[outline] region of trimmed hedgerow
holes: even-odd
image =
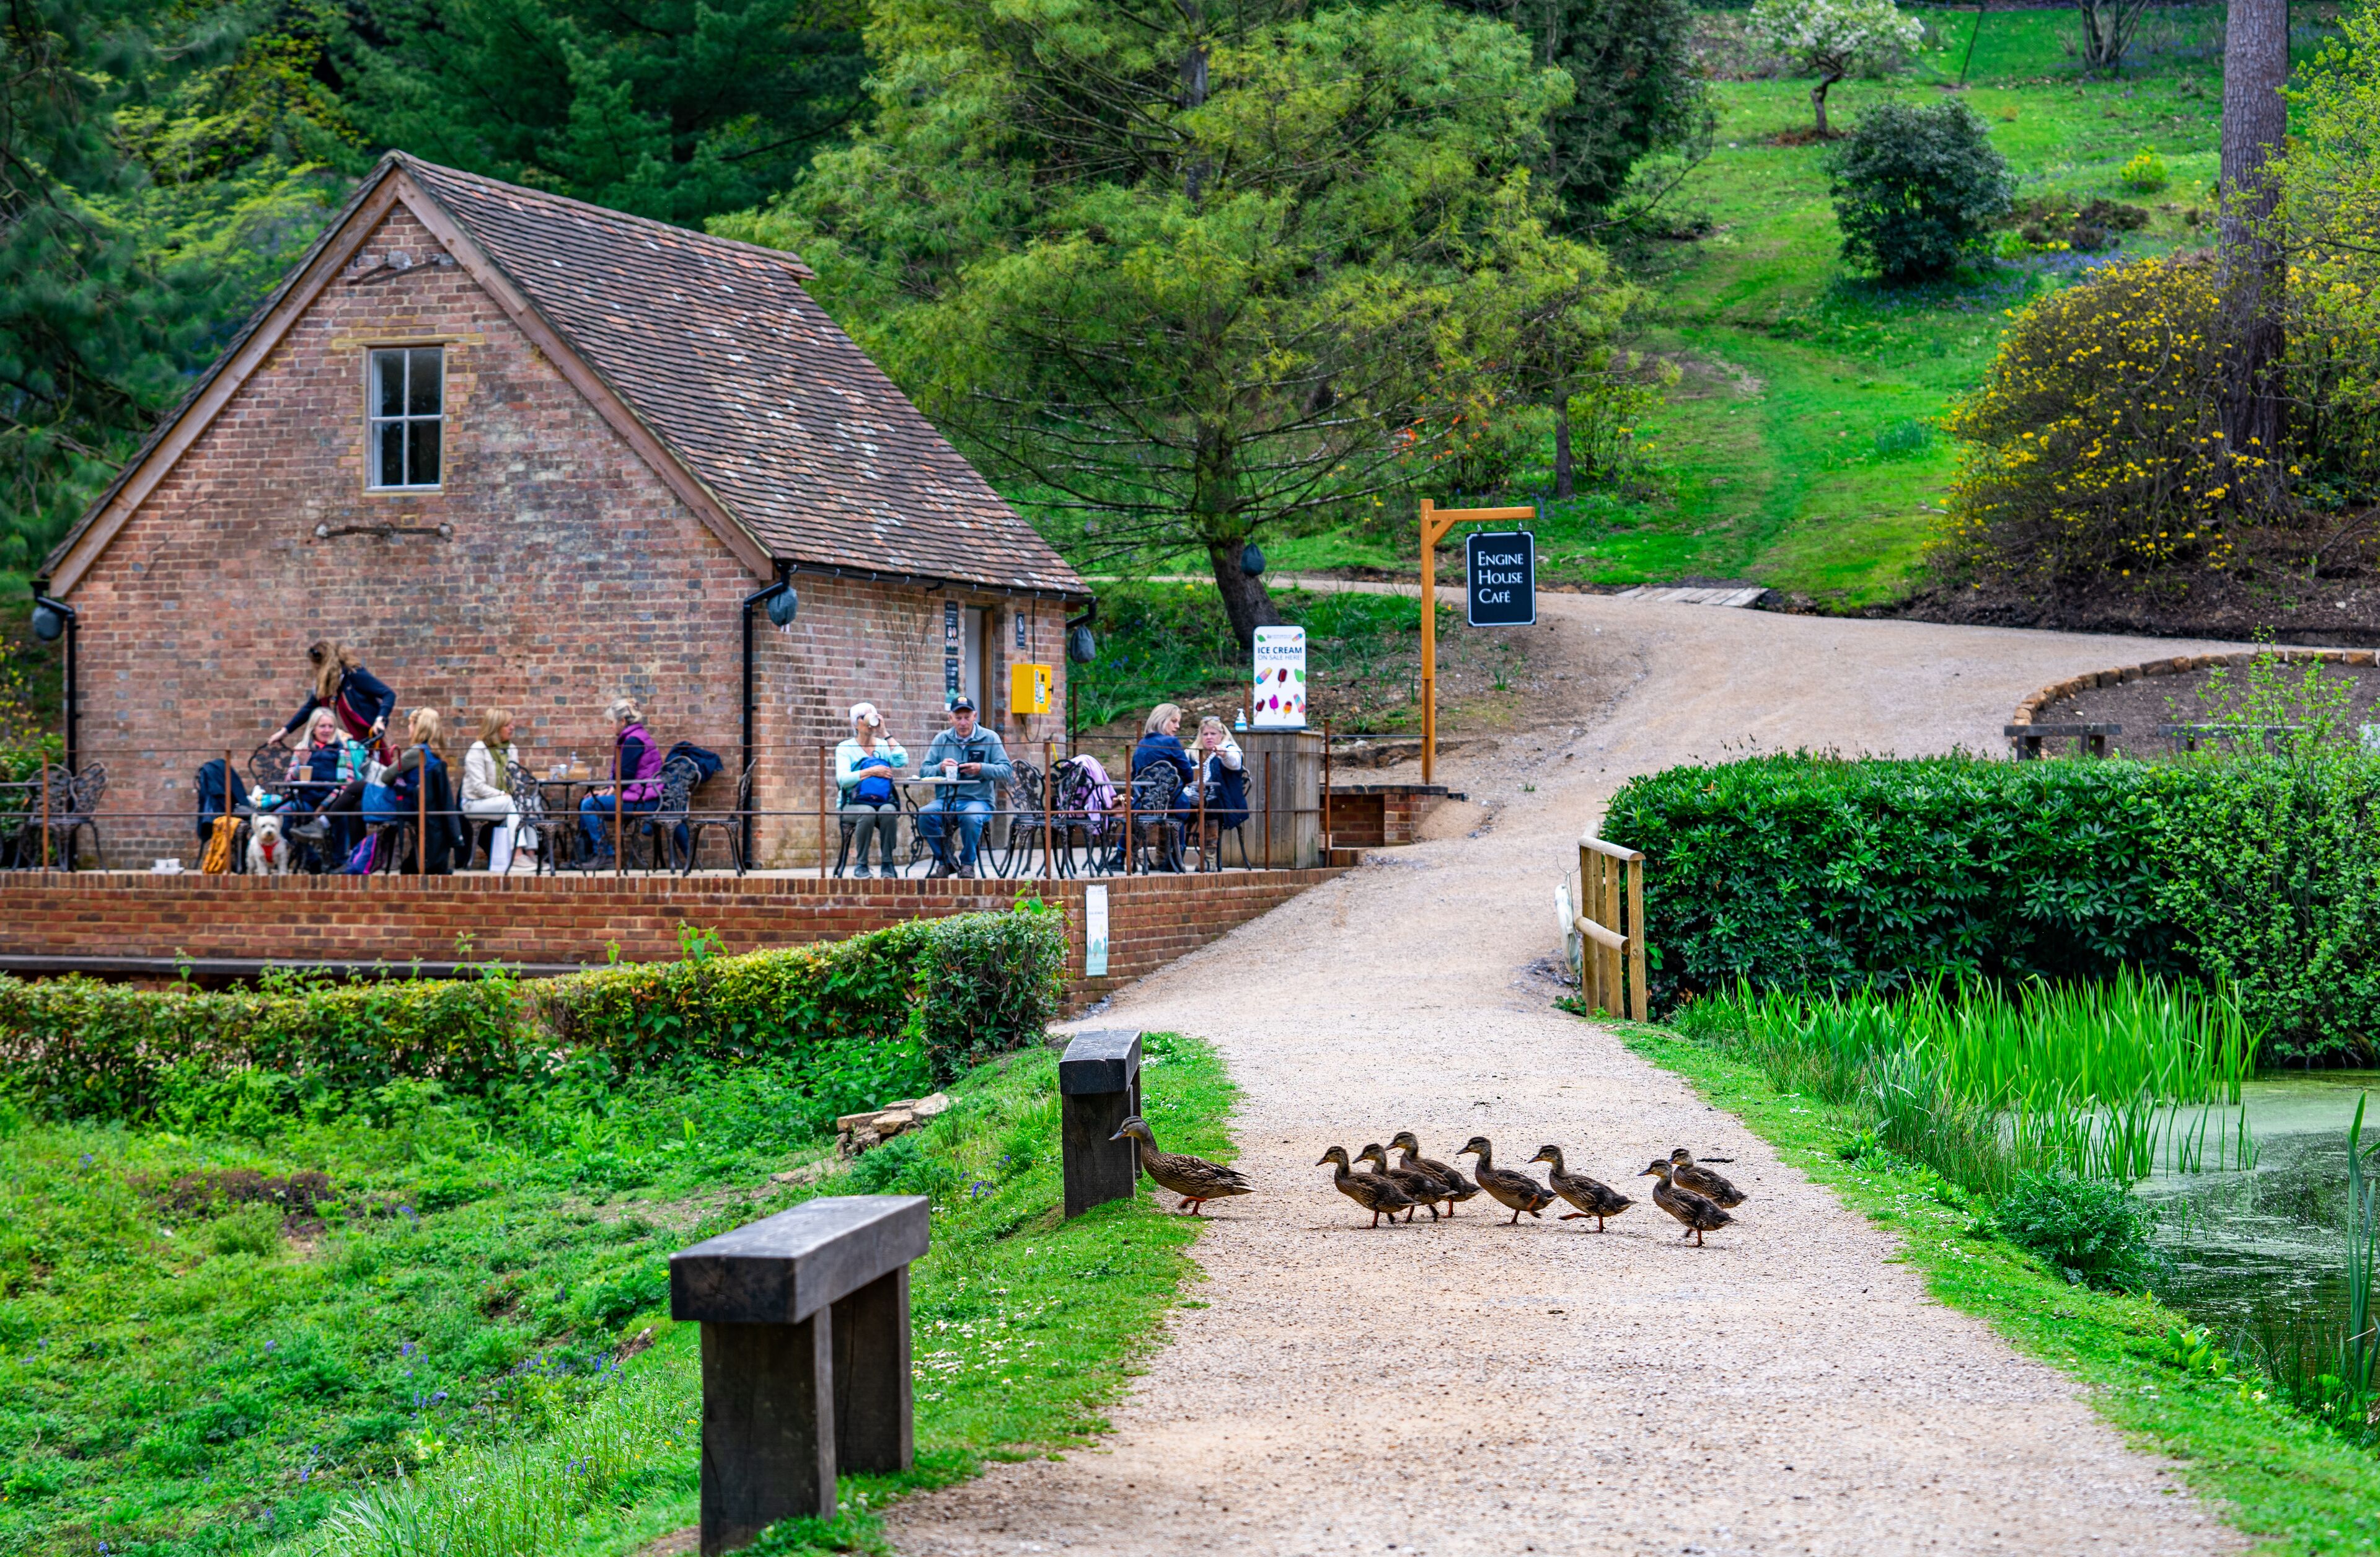
[[[1030,911],[914,921],[836,943],[730,956],[713,955],[709,936],[688,931],[682,961],[619,966],[536,984],[517,981],[493,965],[477,979],[332,982],[279,977],[243,991],[140,990],[82,979],[31,981],[0,977],[0,1085],[49,1118],[154,1119],[174,1099],[230,1086],[274,1109],[362,1094],[400,1080],[432,1080],[453,1093],[485,1096],[565,1067],[601,1080],[684,1068],[797,1057],[827,1092],[862,1103],[944,1082],[981,1058],[1033,1041],[1058,1010],[1065,939],[1060,917],[1035,905]]]
[[[2238,984],[2273,1056],[2299,1057],[2361,1048],[2380,1027],[2380,763],[2349,751],[2180,762],[2004,762],[1964,756],[1901,761],[1780,755],[1639,777],[1614,797],[1602,832],[1647,853],[1645,899],[1654,1001],[1662,1007],[1743,978],[1758,987],[1896,987],[1948,970],[1995,978],[2105,978],[2123,963],[2143,970],[2222,978]]]

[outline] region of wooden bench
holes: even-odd
[[[1125,1119],[1140,1112],[1141,1035],[1137,1029],[1110,1029],[1078,1033],[1069,1041],[1059,1064],[1065,1217],[1071,1218],[1107,1201],[1133,1197],[1136,1189],[1139,1150],[1135,1141],[1111,1139]]]
[[[673,1254],[670,1261],[672,1318],[699,1322],[701,1360],[700,1551],[707,1557],[746,1546],[779,1519],[799,1516],[834,1517],[837,1471],[897,1473],[910,1468],[914,1454],[908,1266],[929,1247],[929,1200],[923,1197],[868,1196],[819,1198]]]
[[[2122,725],[2111,723],[2008,724],[2003,734],[2015,743],[2017,756],[2021,760],[2039,760],[2042,756],[2042,741],[2053,738],[2075,738],[2084,754],[2096,758],[2107,757],[2108,738],[2121,735]]]

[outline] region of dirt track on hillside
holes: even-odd
[[[2126,1448],[2053,1369],[2019,1357],[1978,1322],[1931,1301],[1885,1235],[1777,1160],[1755,1137],[1602,1033],[1552,1011],[1540,965],[1557,946],[1550,894],[1574,839],[1626,776],[1683,761],[1797,746],[1903,755],[2004,746],[1998,731],[2018,699],[2056,678],[2202,646],[1886,622],[1851,622],[1551,595],[1540,602],[1582,666],[1576,715],[1450,763],[1446,776],[1486,809],[1473,834],[1397,852],[1282,908],[1134,988],[1090,1025],[1178,1028],[1215,1040],[1245,1092],[1236,1130],[1259,1195],[1224,1205],[1196,1252],[1210,1279],[1094,1451],[990,1469],[983,1478],[901,1503],[889,1521],[902,1551],[944,1557],[1091,1546],[1123,1553],[1581,1553],[2216,1552],[2243,1546],[2151,1457]],[[1516,1166],[1546,1141],[1563,1145],[1573,1167],[1643,1192],[1630,1173],[1675,1144],[1723,1158],[1753,1196],[1734,1226],[1694,1248],[1646,1202],[1598,1235],[1553,1220],[1507,1228],[1482,1197],[1450,1223],[1372,1231],[1312,1164],[1330,1143],[1356,1147],[1413,1127],[1437,1157],[1481,1132]]]

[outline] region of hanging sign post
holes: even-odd
[[[1422,755],[1422,783],[1434,784],[1436,736],[1435,614],[1436,549],[1454,525],[1519,519],[1534,521],[1537,512],[1534,506],[1469,509],[1439,509],[1431,500],[1423,499],[1419,513],[1421,586],[1421,664],[1423,737]]]

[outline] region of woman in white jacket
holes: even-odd
[[[513,746],[514,718],[505,709],[491,707],[481,715],[481,736],[467,751],[460,806],[468,818],[498,822],[489,845],[489,870],[493,873],[506,873],[516,852],[533,857],[538,844],[534,831],[516,837],[520,814],[507,785],[511,767],[517,762],[516,748]]]

